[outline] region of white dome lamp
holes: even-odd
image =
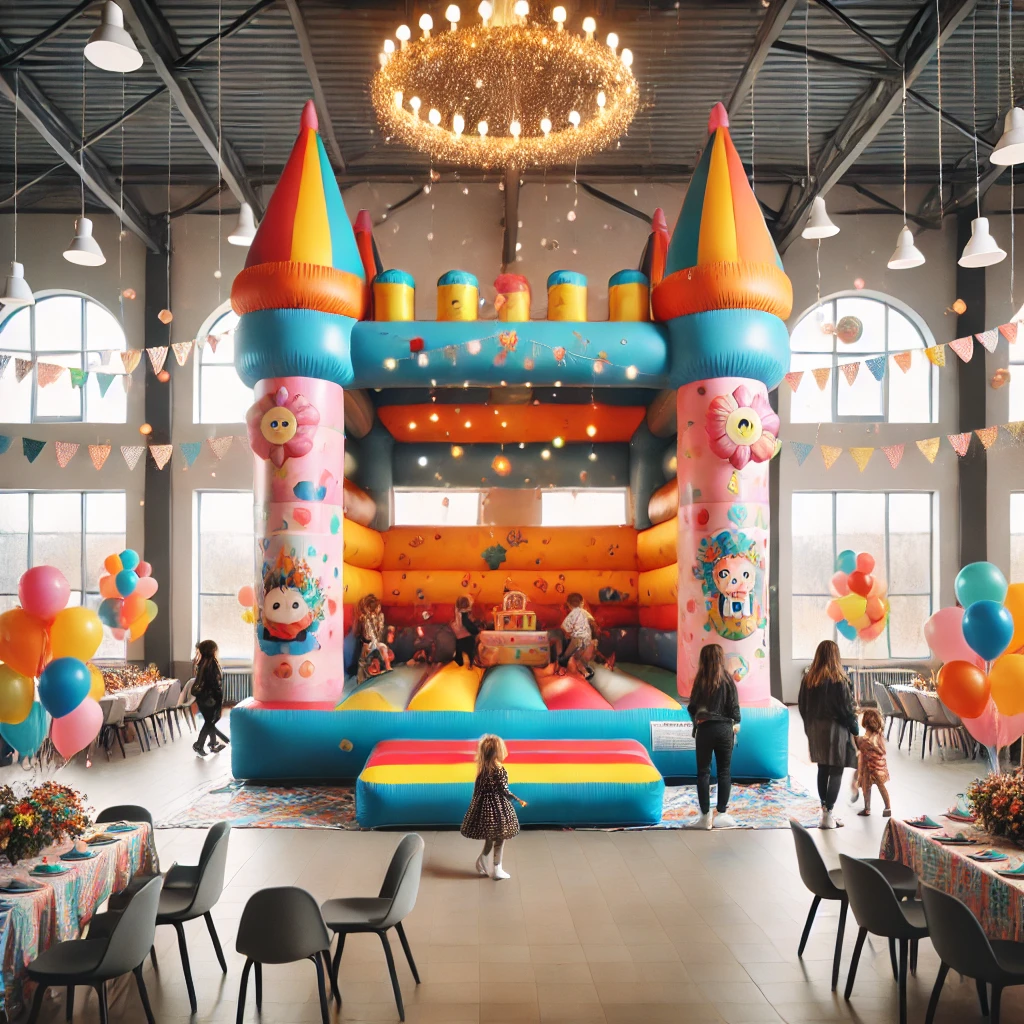
[[[1006,258],[1006,253],[998,244],[991,234],[989,228],[989,221],[987,217],[978,217],[972,220],[972,230],[971,237],[964,249],[958,262],[960,266],[967,268],[980,268],[990,266],[1000,262]]]
[[[15,261],[10,264],[10,268],[2,295],[0,295],[0,304],[13,309],[34,304],[35,300],[32,290],[25,278],[23,264]]]
[[[824,198],[819,195],[814,198],[808,219],[802,231],[802,238],[807,239],[820,239],[834,236],[839,233],[840,229],[829,217]]]
[[[1004,123],[1004,131],[990,156],[991,163],[1004,166],[1014,165],[1024,161],[1024,111],[1019,107],[1013,107],[1006,115]]]
[[[925,264],[925,257],[915,245],[913,235],[908,226],[904,224],[899,234],[896,248],[887,265],[890,270],[910,269]]]
[[[143,58],[130,34],[125,30],[123,13],[119,5],[111,0],[104,3],[100,24],[91,35],[84,49],[84,55],[93,65],[103,70],[121,73],[128,73],[137,70],[142,66]]]
[[[105,264],[106,258],[92,233],[93,229],[92,219],[82,216],[76,222],[75,234],[68,248],[64,251],[63,255],[66,260],[76,265],[93,267]]]
[[[243,201],[240,207],[238,220],[228,239],[229,244],[246,247],[250,246],[255,236],[256,226],[253,210],[249,203]]]

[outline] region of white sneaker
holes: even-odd
[[[488,863],[488,859],[482,852],[476,861],[476,870],[481,877],[487,877],[490,873]]]
[[[503,870],[500,862],[496,862],[493,867],[491,877],[495,880],[506,880],[510,878],[509,874]]]
[[[727,813],[722,812],[717,814],[714,818],[713,823],[713,828],[735,828],[739,826],[733,817]]]
[[[823,808],[822,816],[819,825],[819,829],[834,829],[843,827],[843,822],[834,816],[833,812]]]
[[[688,829],[701,830],[710,830],[713,825],[711,812],[700,814],[698,817],[686,826]]]

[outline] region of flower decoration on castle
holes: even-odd
[[[267,395],[250,407],[246,416],[248,439],[255,454],[280,468],[288,458],[300,457],[309,453],[313,447],[313,440],[319,420],[319,411],[301,394],[291,395],[283,385],[272,395]]]
[[[383,133],[441,161],[482,168],[507,167],[526,168],[568,164],[609,146],[625,133],[639,106],[639,87],[631,70],[632,55],[611,32],[603,43],[595,40],[596,22],[592,17],[583,18],[581,35],[566,29],[566,8],[554,6],[549,23],[531,22],[526,0],[506,5],[513,12],[506,19],[486,0],[477,8],[482,24],[460,28],[461,9],[452,3],[447,9],[448,30],[433,34],[433,20],[428,13],[419,18],[420,38],[414,40],[407,24],[396,28],[397,45],[389,38],[379,56],[381,66],[371,82],[371,98]]]
[[[764,462],[771,459],[776,449],[776,440],[780,427],[779,417],[771,408],[765,396],[751,391],[746,385],[740,385],[730,394],[717,395],[709,404],[705,424],[711,450],[718,457],[729,462],[737,469],[741,469],[751,461]]]

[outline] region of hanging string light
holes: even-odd
[[[902,202],[903,224],[899,233],[896,248],[887,265],[889,270],[909,269],[925,264],[925,257],[916,246],[907,222],[907,150],[906,107],[907,93],[905,68],[902,77]]]
[[[813,199],[808,219],[801,233],[803,238],[819,240],[823,238],[831,237],[839,233],[839,227],[832,222],[828,214],[824,197],[818,194]],[[807,186],[811,188],[812,176],[810,149],[810,82],[808,40],[808,31],[810,0],[805,1],[804,30],[805,76],[805,150]]]
[[[13,207],[13,257],[3,291],[0,295],[0,304],[11,308],[35,304],[35,299],[32,290],[24,276],[24,266],[17,260],[18,197],[18,133],[20,110],[20,71],[15,68],[15,117],[13,139],[14,162]]]
[[[106,260],[101,248],[93,235],[93,221],[85,216],[85,183],[83,174],[80,178],[80,216],[75,225],[75,235],[63,255],[67,261],[80,266],[99,266],[105,264]],[[86,145],[86,120],[87,98],[86,61],[83,56],[82,66],[81,107],[81,135],[79,163],[84,167],[84,152]]]
[[[1015,105],[1013,58],[1013,0],[1009,0],[1008,8],[1009,57],[1008,61],[1009,81],[1009,100],[1011,108],[1006,115],[1004,123],[1004,132],[990,155],[990,162],[997,165],[1009,166],[1024,162],[1024,110]],[[1011,174],[1011,190],[1013,182]]]

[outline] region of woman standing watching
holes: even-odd
[[[727,812],[731,791],[731,761],[736,734],[740,727],[740,709],[735,681],[725,668],[722,646],[709,643],[701,648],[698,666],[688,705],[688,712],[693,723],[696,746],[698,800],[701,814],[691,827],[697,829],[736,827],[736,822]],[[717,774],[717,813],[713,819],[710,810],[710,779],[712,755],[715,759]]]
[[[842,667],[838,646],[834,641],[826,640],[819,643],[812,663],[805,673],[801,683],[798,704],[808,742],[810,759],[818,765],[818,789],[822,810],[819,828],[833,829],[843,824],[832,814],[840,791],[843,771],[846,767],[856,768],[859,761],[852,737],[860,732],[854,705],[852,687]]]

